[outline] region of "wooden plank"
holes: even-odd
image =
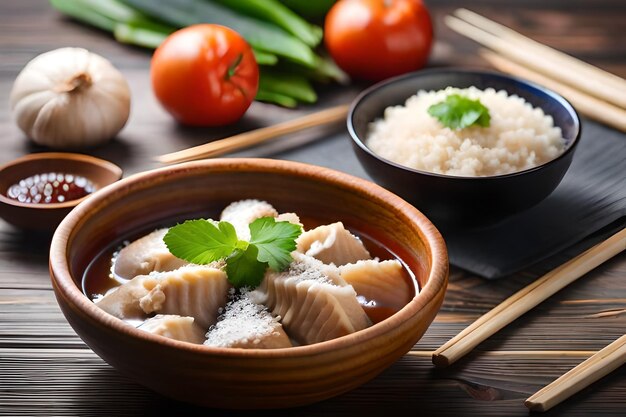
[[[575,365],[581,359],[573,358],[564,360],[557,366],[546,367],[543,360],[515,359],[504,359],[500,357],[478,356],[461,369],[453,371],[433,370],[429,358],[415,358],[405,357],[373,381],[356,390],[335,399],[299,409],[254,413],[263,416],[290,416],[296,411],[300,416],[329,415],[381,415],[391,406],[397,415],[419,412],[423,416],[434,412],[442,416],[467,415],[528,415],[521,401],[543,383],[548,382]],[[159,396],[119,375],[88,350],[63,349],[0,349],[0,369],[13,371],[0,373],[0,383],[4,395],[0,396],[0,416],[6,410],[18,410],[24,415],[126,415],[147,414],[161,410],[175,410],[186,415],[206,414],[206,410],[178,403]],[[560,410],[566,415],[589,415],[601,410],[606,402],[610,402],[616,407],[626,407],[626,370],[622,369],[598,385],[601,389],[586,390]],[[231,415],[250,415],[245,413],[227,413]]]
[[[364,417],[381,415],[501,416],[528,416],[522,400],[625,332],[626,326],[626,254],[605,264],[480,345],[473,353],[448,370],[433,369],[429,353],[488,310],[544,272],[541,265],[507,279],[489,282],[453,268],[448,293],[440,314],[414,350],[370,383],[338,398],[301,409],[254,413],[265,416],[358,415]],[[0,416],[30,415],[39,416],[162,414],[169,411],[185,415],[206,415],[209,411],[177,403],[157,395],[123,377],[89,350],[68,325],[57,305],[49,281],[47,263],[49,237],[22,232],[0,222]],[[7,103],[12,81],[24,63],[40,52],[67,45],[83,46],[111,59],[130,81],[134,104],[132,120],[121,136],[109,145],[87,151],[123,166],[126,175],[159,166],[150,159],[156,155],[203,143],[209,138],[223,137],[313,111],[317,108],[349,102],[363,86],[320,91],[324,103],[290,112],[255,102],[243,122],[225,128],[195,129],[178,127],[153,98],[148,75],[150,52],[118,44],[102,33],[60,17],[44,0],[22,0],[0,4],[0,101]],[[471,7],[545,43],[626,77],[626,34],[621,25],[626,17],[621,0],[536,1],[508,0],[505,6],[498,0],[480,0]],[[624,367],[553,410],[551,416],[626,415],[626,371]],[[436,24],[437,41],[430,65],[485,66],[476,53],[476,45],[439,24],[443,15],[467,3],[459,0],[427,1]],[[11,119],[9,106],[0,106],[0,164],[28,152],[45,150],[26,141]],[[338,159],[344,136],[330,136],[319,149]],[[240,155],[271,155],[287,143],[280,143]],[[302,147],[311,139],[305,136],[292,139]],[[251,413],[227,413],[236,416]]]

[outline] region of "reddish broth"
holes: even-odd
[[[99,294],[104,294],[109,290],[122,284],[111,273],[112,258],[115,252],[123,247],[124,242],[117,242],[97,255],[86,269],[82,282],[83,292],[92,299]],[[419,290],[418,284],[414,273],[408,268],[404,262],[374,237],[365,235],[356,230],[349,228],[351,232],[361,239],[373,258],[384,260],[398,259],[403,266],[403,277],[409,288],[413,289],[413,293],[406,297],[408,301],[413,298]],[[374,324],[382,321],[398,311],[375,300],[368,300],[359,295],[359,301],[367,315]],[[300,217],[306,230],[329,223],[306,217]],[[148,230],[132,237],[131,241],[139,238],[154,230]]]

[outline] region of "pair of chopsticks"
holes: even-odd
[[[447,366],[453,363],[469,352],[483,341],[563,288],[606,261],[626,249],[626,229],[622,229],[611,237],[548,273],[508,298],[469,326],[434,352],[432,356],[433,363],[438,366]],[[626,362],[626,336],[623,336],[572,370],[538,392],[526,401],[526,405],[533,410],[545,411],[591,383],[611,372]]]
[[[481,56],[500,70],[541,84],[563,95],[584,115],[620,130],[626,133],[626,80],[583,62],[524,36],[507,27],[466,9],[457,9],[452,16],[446,16],[445,21],[450,28],[490,49],[481,51]],[[513,295],[484,315],[434,352],[432,358],[434,365],[446,366],[456,361],[490,336],[560,290],[607,260],[626,249],[626,228],[608,239],[555,269]],[[532,410],[545,411],[626,363],[626,334],[527,399],[525,405]]]
[[[156,160],[161,163],[170,164],[218,156],[230,152],[247,147],[252,146],[276,137],[296,132],[304,129],[345,120],[350,105],[341,105],[336,107],[331,108],[314,113],[271,126],[257,129],[205,144],[172,153],[161,155]]]
[[[466,9],[459,9],[454,12],[454,16],[445,16],[445,22],[448,27],[490,49],[480,51],[481,56],[499,70],[530,80],[554,90],[565,97],[583,114],[592,119],[626,132],[626,80],[533,40],[505,26]]]

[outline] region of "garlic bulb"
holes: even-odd
[[[117,134],[126,123],[130,110],[130,92],[127,82],[119,71],[106,59],[85,49],[66,47],[43,53],[32,60],[25,66],[14,82],[10,97],[11,106],[17,124],[25,134],[39,144],[57,148],[89,146],[106,142]]]

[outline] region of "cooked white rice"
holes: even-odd
[[[503,89],[497,92],[493,89],[480,90],[474,87],[463,89],[449,87],[444,90],[434,91],[420,91],[406,101],[405,105],[393,106],[385,109],[384,117],[370,124],[366,144],[374,152],[387,159],[411,168],[441,174],[460,176],[486,176],[499,175],[519,171],[540,165],[555,158],[563,152],[565,144],[560,128],[554,126],[553,118],[516,95],[509,96]],[[490,126],[486,128],[474,126],[458,130],[453,130],[445,127],[427,112],[429,107],[444,100],[450,94],[458,94],[474,100],[478,99],[489,111],[491,118]]]

